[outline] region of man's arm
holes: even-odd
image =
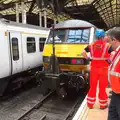
[[[84,58],[89,59],[88,55],[87,57],[87,52],[89,52],[89,46],[87,46],[82,52],[81,54]]]

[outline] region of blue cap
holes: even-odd
[[[97,29],[95,35],[96,37],[100,38],[105,36],[105,34],[104,30],[100,29]]]

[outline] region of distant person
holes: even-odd
[[[110,43],[110,37],[109,32],[112,30],[110,29],[106,31],[105,34],[104,40],[108,43]]]
[[[112,29],[109,33],[111,38],[110,43],[112,46],[112,47],[115,51],[115,53],[112,59],[112,62],[109,68],[109,73],[108,75],[110,76],[108,76],[112,90],[112,92],[113,90],[112,95],[109,107],[108,116],[108,120],[120,120],[120,27],[116,27]]]
[[[109,65],[107,61],[109,59],[110,55],[108,52],[110,46],[104,39],[105,34],[104,30],[100,29],[97,29],[95,34],[96,38],[95,42],[94,42],[90,45],[87,46],[82,53],[83,56],[87,59],[89,59],[88,55],[87,57],[87,52],[90,52],[92,61],[91,60],[90,69],[90,87],[87,97],[87,104],[89,108],[93,108],[94,105],[96,100],[96,91],[98,83],[99,80],[99,93],[98,98],[99,96],[100,109],[104,109],[107,108],[108,104],[108,97],[106,92],[106,88],[108,85],[108,67]]]

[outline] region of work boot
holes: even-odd
[[[107,97],[111,99],[112,95],[111,94]]]
[[[93,109],[93,105],[89,104],[88,102],[87,105],[89,109]]]
[[[112,94],[112,91],[109,91],[110,94]]]
[[[112,91],[110,91],[108,97],[109,98],[111,99],[112,95]]]
[[[109,107],[108,106],[108,105],[104,106],[100,106],[100,109],[103,110]]]
[[[88,106],[89,109],[93,109],[93,107]]]

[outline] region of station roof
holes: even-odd
[[[104,28],[108,28],[119,25],[120,23],[120,1],[118,0],[43,0],[48,10],[49,13],[50,11],[49,17],[51,13],[52,16],[54,14],[51,12],[50,5],[52,4],[53,9],[59,13],[61,12],[67,14],[72,17],[72,18],[77,19],[85,20],[97,26],[97,27]],[[21,2],[24,2],[25,4],[25,10],[30,14],[38,14],[39,10],[40,10],[39,7],[41,7],[41,2],[42,0],[0,0],[0,13],[2,17],[3,17],[7,15],[15,15],[16,11],[16,6],[15,8],[16,3],[21,4]],[[22,8],[19,8],[19,10],[20,12]],[[48,5],[46,5],[47,4],[48,2]]]

